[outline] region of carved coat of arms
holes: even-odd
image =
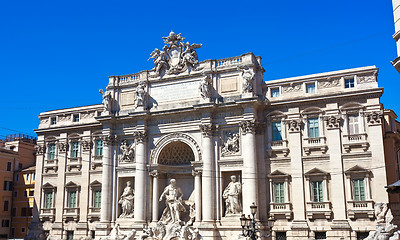
[[[162,51],[157,48],[150,54],[152,60],[153,58],[154,66],[155,76],[160,76],[163,70],[164,70],[166,74],[170,74],[183,72],[189,68],[196,69],[198,65],[198,56],[195,49],[201,48],[202,44],[191,44],[188,42],[184,43],[185,38],[180,35],[182,34],[175,34],[172,30],[167,37],[163,37],[165,45],[162,50]]]

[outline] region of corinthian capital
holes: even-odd
[[[140,131],[133,132],[135,133],[133,134],[136,141],[140,143],[143,142],[145,142],[147,139],[147,132],[144,130]]]
[[[102,140],[103,139],[104,146],[105,145],[112,145],[115,141],[116,139],[114,135],[105,135],[107,136],[103,136]]]
[[[257,129],[258,123],[254,120],[242,120],[239,125],[241,129],[243,135],[244,134],[251,133],[255,133]]]
[[[201,126],[200,124],[200,129],[203,135],[203,136],[208,137],[212,136],[212,135],[215,130],[215,126],[214,126],[211,124],[202,124]]]

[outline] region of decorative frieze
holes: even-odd
[[[336,87],[340,85],[340,79],[332,79],[328,78],[328,79],[324,81],[318,82],[318,88],[320,89],[327,88]]]
[[[257,132],[256,131],[257,125],[258,125],[256,121],[254,120],[242,120],[239,125],[241,129],[242,134],[253,133]]]
[[[240,139],[238,130],[234,132],[230,131],[232,132],[224,132],[223,136],[223,142],[224,140],[223,146],[221,150],[221,155],[223,156],[227,156],[235,154],[239,152],[240,150],[240,143],[239,139]]]
[[[376,81],[376,77],[373,75],[366,75],[364,76],[357,76],[357,81],[358,83],[362,83],[375,82]]]
[[[326,116],[325,118],[327,129],[336,129],[340,127],[342,120],[340,117],[341,116],[335,116],[331,115],[333,116]]]
[[[119,161],[120,162],[134,162],[135,157],[135,153],[134,149],[135,145],[134,143],[128,144],[128,142],[126,140],[122,142],[120,146],[121,154]]]
[[[290,83],[291,84],[285,85],[283,87],[283,92],[288,93],[301,91],[302,87],[301,89],[302,84],[298,84]]]

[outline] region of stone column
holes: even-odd
[[[136,162],[135,185],[135,191],[134,212],[134,218],[137,223],[145,223],[146,218],[146,170],[147,172],[146,165],[146,148],[147,134],[143,129],[142,131],[138,131],[134,133],[136,144],[136,158],[135,156]]]
[[[202,188],[202,205],[204,206],[202,209],[202,222],[212,222],[215,218],[215,187],[214,158],[213,133],[214,127],[210,124],[205,124],[200,126],[202,132],[202,136],[203,157],[202,155],[203,164],[202,185],[207,187]]]
[[[245,120],[240,123],[240,125],[242,136],[242,145],[243,167],[242,171],[243,187],[243,202],[242,207],[243,209],[243,213],[247,215],[251,214],[250,207],[253,202],[258,206],[258,174],[256,146],[256,138],[255,134],[256,126],[256,122],[253,120]]]
[[[152,220],[153,222],[157,222],[158,221],[159,207],[159,172],[156,170],[154,170],[148,174],[153,177],[153,187],[152,206]]]
[[[195,215],[196,221],[201,221],[202,207],[202,195],[201,176],[201,172],[199,171],[194,170],[193,169],[192,174],[195,178],[194,184],[195,196],[195,205],[196,217]]]
[[[102,223],[109,223],[111,219],[112,195],[112,170],[113,166],[112,155],[112,146],[114,142],[115,137],[111,135],[106,135],[108,136],[104,136],[103,141],[102,174],[102,183],[101,202],[101,206],[100,219]]]
[[[62,147],[61,147],[63,143],[65,147],[66,145],[65,139],[67,139],[67,134],[60,134],[60,139],[64,139],[59,141],[56,148],[56,153],[58,153],[57,157],[58,161],[58,165],[57,188],[55,198],[55,205],[52,207],[58,206],[62,206],[61,208],[59,207],[56,211],[55,222],[61,225],[62,225],[63,219],[64,208],[66,207],[66,202],[64,202],[65,192],[65,186],[66,182],[65,178],[66,172],[66,165],[68,161],[67,158],[68,158],[66,148]],[[59,209],[63,209],[60,212]]]

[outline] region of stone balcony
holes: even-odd
[[[48,173],[50,169],[51,170],[55,172],[57,172],[58,168],[58,159],[50,159],[52,160],[46,159],[44,163],[44,172],[47,173]]]
[[[343,135],[343,147],[346,152],[350,152],[352,148],[361,148],[364,150],[362,151],[367,151],[369,146],[369,144],[367,140],[367,134],[365,133],[361,134]]]
[[[54,208],[44,208],[40,209],[40,217],[39,215],[40,221],[54,221],[55,217],[56,209]]]
[[[74,158],[70,157],[69,159],[68,157],[67,165],[67,169],[70,173],[73,169],[78,169],[76,170],[80,171],[82,166],[82,161],[81,157],[76,157]]]
[[[95,154],[92,158],[91,165],[92,170],[96,170],[97,167],[101,167],[103,162],[103,156],[96,156]]]
[[[306,213],[307,213],[307,217],[308,219],[323,218],[330,219],[332,214],[331,203],[329,202],[307,202]]]
[[[304,141],[304,145],[303,149],[306,154],[308,155],[312,152],[310,151],[320,151],[325,154],[328,148],[326,142],[326,138],[324,137],[317,137],[315,138],[305,138]]]
[[[88,219],[91,221],[95,221],[100,219],[100,208],[98,208],[90,207],[89,210]]]
[[[271,219],[276,219],[278,215],[279,216],[283,216],[287,219],[290,220],[292,217],[292,204],[290,203],[270,203],[270,210],[269,214]]]
[[[79,216],[80,208],[64,208],[63,217],[64,220],[70,220],[77,221],[79,220]]]
[[[289,153],[288,142],[287,140],[281,140],[277,141],[272,141],[271,144],[271,148],[268,152],[271,157],[273,153],[284,153],[282,154],[286,157]]]
[[[350,200],[352,201],[347,201],[348,208],[347,213],[348,211],[348,216],[351,220],[352,219],[360,217],[366,217],[372,219],[374,218],[374,203],[372,200],[358,201],[354,201]]]

